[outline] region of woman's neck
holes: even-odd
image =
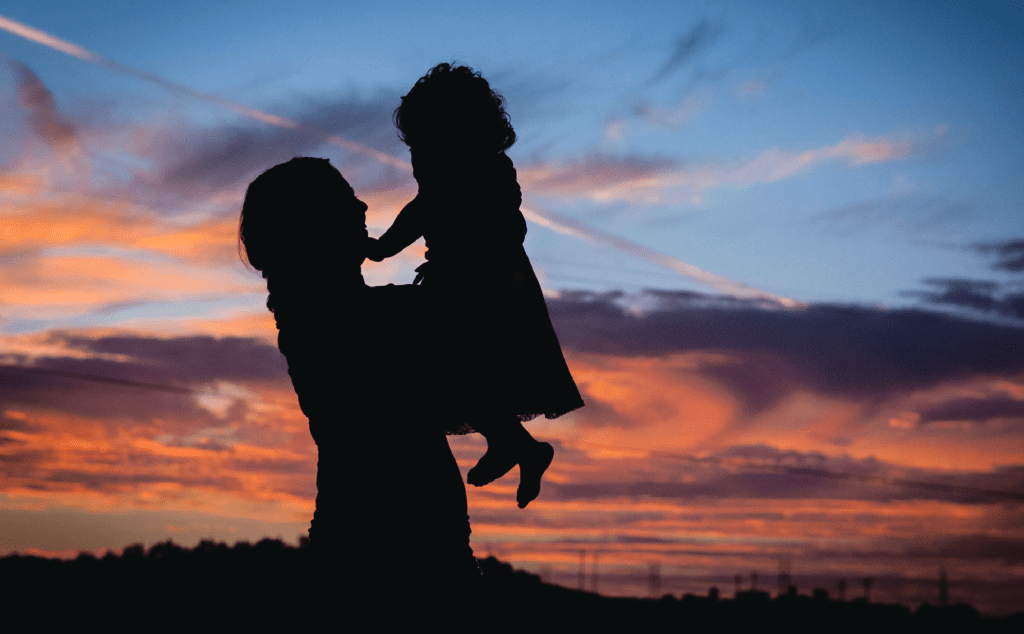
[[[282,292],[289,293],[293,291],[308,292],[312,289],[321,289],[328,292],[361,288],[365,286],[365,282],[362,276],[360,266],[338,267],[336,262],[325,262],[317,265],[292,267],[279,269],[266,275],[268,282],[268,289],[272,292]]]

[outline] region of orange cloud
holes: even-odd
[[[270,344],[276,346],[277,338],[277,331],[272,313],[263,308],[255,312],[234,312],[223,318],[172,320],[161,322],[150,322],[145,325],[155,333],[168,334],[203,334],[219,337],[231,336],[261,338]]]
[[[4,216],[5,230],[0,236],[0,248],[39,249],[57,246],[87,245],[94,246],[114,246],[170,255],[187,261],[222,264],[237,259],[237,218],[202,218],[188,223],[162,218],[154,211],[138,205],[126,197],[122,200],[112,200],[79,193],[73,194],[39,191],[46,177],[38,174],[6,175],[11,184],[12,197],[0,204],[0,211]]]
[[[126,245],[134,234],[140,233],[148,228],[137,220],[128,220],[127,204],[113,205],[85,199],[79,196],[70,196],[59,202],[24,201],[18,206],[7,205],[1,210],[4,215],[5,230],[0,236],[0,247],[39,248],[56,245],[79,244],[109,244]]]
[[[13,196],[18,197],[29,197],[37,194],[41,191],[44,184],[44,180],[39,174],[15,173],[0,173],[0,195],[7,197]]]
[[[160,227],[159,230],[134,240],[130,246],[143,250],[169,254],[187,261],[222,265],[226,262],[238,259],[237,240],[238,219],[211,219],[197,222],[180,228],[170,224]]]
[[[4,487],[4,494],[45,501],[49,504],[99,510],[115,505],[120,509],[159,506],[164,509],[190,507],[213,514],[222,513],[221,504],[237,507],[246,499],[291,508],[289,522],[311,505],[312,475],[315,471],[315,456],[305,423],[293,402],[281,407],[264,400],[259,425],[274,420],[297,424],[280,424],[276,443],[272,446],[231,439],[246,431],[225,429],[216,434],[179,436],[163,419],[118,423],[114,421],[31,410],[9,420],[20,419],[25,431],[7,430],[0,452],[12,466]],[[281,464],[290,464],[296,467],[282,470]]]
[[[46,258],[10,272],[12,279],[2,289],[8,307],[18,306],[24,309],[42,309],[45,314],[52,314],[67,309],[76,311],[110,303],[145,300],[173,299],[214,292],[250,292],[252,287],[242,287],[217,272],[204,267],[177,266],[169,267],[126,259],[104,257],[68,256]]]
[[[584,425],[594,425],[588,439],[593,443],[625,447],[667,447],[683,448],[692,447],[730,424],[737,413],[736,404],[726,392],[700,375],[699,369],[705,365],[726,362],[723,358],[703,353],[694,353],[652,358],[622,358],[575,354],[570,357],[570,368],[590,407],[582,409],[573,417]]]
[[[541,493],[526,515],[514,507],[516,472],[487,487],[468,489],[474,546],[478,554],[494,553],[536,572],[545,570],[572,586],[581,549],[598,556],[602,591],[643,592],[649,563],[659,561],[667,583],[709,586],[708,575],[774,569],[779,559],[793,560],[794,568],[834,576],[870,576],[886,565],[924,576],[934,569],[936,557],[979,575],[1009,575],[1009,566],[992,557],[956,555],[958,540],[1012,540],[1013,517],[994,518],[992,504],[923,498],[880,483],[852,483],[755,468],[758,462],[772,466],[809,466],[902,477],[914,455],[880,467],[875,459],[843,456],[830,439],[855,427],[868,433],[852,447],[866,456],[881,456],[887,406],[873,415],[853,401],[798,391],[760,411],[749,422],[730,385],[720,382],[713,372],[745,362],[739,350],[643,356],[568,352],[569,365],[588,398],[588,406],[562,419],[529,423],[535,436],[556,443],[558,451]],[[219,538],[229,538],[229,527],[252,521],[259,527],[292,526],[301,532],[312,514],[315,450],[286,378],[276,381],[235,382],[218,389],[228,398],[252,393],[245,412],[213,403],[203,405],[203,396],[173,395],[194,404],[191,410],[134,411],[123,418],[71,415],[25,404],[5,408],[6,429],[0,451],[6,465],[15,465],[1,494],[5,507],[68,509],[141,521],[153,514],[179,514],[173,521],[152,519],[152,540],[209,538],[211,529],[191,528],[189,514],[202,514]],[[452,440],[463,470],[482,453],[484,441],[473,435]],[[991,384],[976,382],[946,396],[988,389],[1017,395],[1018,384],[1002,377]],[[382,433],[379,445],[367,448],[387,459],[388,440]],[[672,458],[697,446],[702,453],[690,461]],[[67,350],[85,348],[65,338]],[[402,504],[402,491],[395,491],[393,503]],[[947,453],[957,440],[946,436]],[[242,318],[224,327],[241,328]],[[890,456],[907,450],[896,444]]]
[[[52,318],[62,315],[89,312],[105,304],[136,301],[164,301],[193,297],[201,293],[248,294],[259,288],[259,278],[247,279],[236,249],[237,220],[202,219],[186,224],[165,219],[126,200],[112,201],[85,194],[57,196],[55,192],[24,192],[0,202],[5,227],[0,236],[0,249],[17,254],[6,261],[0,287],[5,303],[5,318]]]

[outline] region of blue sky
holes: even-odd
[[[646,199],[612,196],[604,201],[526,191],[528,201],[768,292],[810,301],[908,303],[901,292],[918,289],[923,278],[992,277],[986,262],[966,246],[1002,240],[1024,233],[1021,220],[1022,34],[1010,3],[828,3],[598,3],[292,3],[162,3],[158,5],[71,2],[12,7],[3,14],[139,71],[284,117],[320,102],[358,102],[385,111],[435,61],[458,60],[480,69],[506,97],[520,140],[509,153],[517,163],[582,163],[598,156],[630,167],[645,162],[687,167],[716,166],[720,171],[755,170],[748,178],[725,174],[707,189],[669,185]],[[0,41],[4,53],[29,65],[52,92],[59,110],[107,123],[178,121],[180,134],[201,134],[212,126],[248,125],[234,113],[64,55],[5,33]],[[550,268],[550,286],[673,286],[664,272],[624,255],[534,228],[527,246],[541,268]],[[910,145],[904,156],[868,163],[821,159],[789,176],[765,179],[751,162],[773,151],[795,155],[858,138]],[[397,155],[402,147],[383,129],[363,139]],[[336,147],[322,150],[344,161]]]

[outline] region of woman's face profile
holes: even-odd
[[[365,220],[365,214],[368,209],[368,205],[359,199],[352,191],[339,191],[333,187],[320,190],[314,203],[309,208],[311,212],[310,221],[314,227],[309,228],[314,231],[317,222],[345,225],[351,225],[352,216],[359,215]]]
[[[353,194],[345,200],[339,220],[346,226],[359,226],[362,230],[362,234],[366,233],[365,225],[366,213],[368,209],[368,205]],[[360,221],[355,222],[356,216]]]
[[[353,196],[351,200],[351,204],[353,204],[355,209],[364,214],[368,209],[368,205],[357,197]]]

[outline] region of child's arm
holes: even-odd
[[[372,261],[379,262],[398,253],[410,245],[423,235],[422,225],[420,221],[422,204],[418,196],[414,200],[407,204],[398,215],[392,225],[379,239],[367,238],[366,257]]]

